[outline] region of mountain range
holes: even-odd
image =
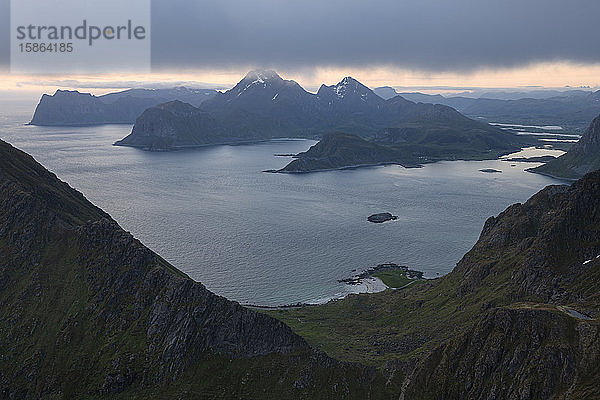
[[[424,399],[579,399],[599,397],[600,364],[600,171],[590,173],[571,185],[548,186],[523,204],[516,204],[485,222],[480,238],[449,275],[402,289],[367,295],[355,295],[323,305],[257,312],[215,295],[161,258],[119,227],[112,218],[27,155],[0,140],[0,360],[0,392],[4,398],[152,399],[157,398]]]
[[[82,93],[74,91],[57,90],[54,95],[44,94],[41,98],[30,124],[44,126],[70,126],[108,124],[132,124],[140,114],[147,108],[170,101],[178,100],[195,105],[199,105],[216,94],[216,90],[202,89],[189,89],[182,86],[170,89],[132,89],[100,96],[94,96],[88,93]]]
[[[559,125],[570,131],[583,132],[590,120],[600,113],[600,90],[596,92],[575,90],[557,93],[550,97],[545,97],[534,94],[531,98],[524,92],[521,98],[512,98],[504,99],[492,98],[493,93],[487,94],[483,97],[475,98],[460,96],[454,96],[430,95],[417,92],[405,93],[396,91],[390,87],[375,88],[375,93],[384,98],[390,98],[399,95],[411,101],[447,105],[470,117],[477,118],[483,118],[490,122],[537,125]]]
[[[472,88],[463,91],[447,97],[463,97],[477,99],[517,100],[526,98],[535,99],[545,99],[557,97],[584,95],[590,94],[591,90],[586,88],[560,90],[558,89],[548,89],[540,87],[538,88],[529,88],[528,90],[510,89],[494,89]],[[373,89],[380,97],[387,99],[399,95],[405,95],[412,98],[420,95],[424,98],[439,95],[430,95],[419,92],[412,92],[398,91],[394,88],[390,86],[381,86]],[[440,91],[444,89],[436,88]],[[450,87],[445,90],[450,90]]]
[[[451,137],[447,132],[458,133],[466,128],[475,141],[487,142],[490,146],[483,149],[491,154],[518,149],[520,144],[531,143],[530,139],[510,134],[490,125],[468,119],[448,106],[415,103],[399,96],[384,100],[367,87],[351,77],[347,77],[334,86],[321,85],[317,93],[309,93],[294,81],[282,79],[275,71],[251,71],[235,87],[204,102],[198,108],[178,101],[159,105],[148,109],[137,119],[130,135],[114,144],[139,147],[150,150],[167,150],[201,145],[250,142],[283,137],[318,138],[336,131],[357,135],[362,138],[388,142],[416,142],[420,145],[430,141],[431,147],[440,146],[444,142],[452,142],[452,152],[460,145],[458,135]],[[453,157],[442,149],[434,157]],[[429,155],[424,147],[420,147],[425,157]],[[465,147],[471,145],[468,141],[461,144]]]
[[[427,103],[447,105],[468,116],[494,122],[540,125],[561,125],[570,131],[583,132],[589,121],[600,112],[600,91],[571,90],[565,91],[495,92],[482,93],[477,97],[430,95],[417,92],[399,92],[388,86],[376,88],[372,91],[365,87],[359,87],[355,80],[350,86],[354,85],[359,94],[353,98],[365,101],[374,94],[386,100],[399,96],[416,103]],[[43,94],[30,124],[37,125],[61,126],[107,124],[112,123],[133,123],[147,108],[177,100],[190,104],[196,107],[215,96],[219,92],[209,89],[189,89],[182,86],[169,89],[132,89],[100,96],[74,91],[57,90],[54,95]],[[296,82],[286,80],[287,88],[280,87],[283,81],[274,71],[253,71],[233,89],[231,95],[243,97],[251,93],[262,97],[258,105],[252,106],[239,99],[233,102],[234,109],[251,112],[274,106],[273,98],[278,92],[283,104],[277,104],[280,113],[287,111],[298,112],[295,108],[285,110],[287,102],[299,106],[307,103],[312,94],[303,90]],[[342,81],[339,85],[323,86],[319,89],[320,106],[328,105],[331,100],[340,99],[345,86]],[[231,102],[231,96],[223,96],[205,111],[216,111],[224,106],[224,102]],[[303,110],[307,114],[313,114],[315,110],[313,105]],[[375,100],[370,111],[374,112],[377,106]],[[257,88],[267,89],[261,96]],[[330,105],[339,108],[339,102],[335,101]],[[267,92],[272,92],[272,97],[267,96]],[[373,117],[377,119],[377,112]]]

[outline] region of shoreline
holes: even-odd
[[[473,161],[480,162],[485,161],[504,160],[503,157],[519,152],[514,150],[513,152],[499,153],[494,157],[478,157],[470,158],[466,157],[450,158],[445,158],[443,157],[435,159],[429,159],[421,161],[417,164],[408,163],[404,164],[398,161],[363,164],[357,164],[332,168],[323,168],[311,170],[291,171],[286,171],[282,169],[276,170],[274,169],[264,170],[261,172],[268,173],[295,174],[304,174],[335,171],[352,170],[362,168],[377,167],[382,166],[397,165],[407,169],[423,168],[428,164],[434,164],[439,162],[452,161]],[[296,155],[291,158],[298,159],[300,158]],[[519,151],[523,150],[526,147],[522,147]]]
[[[383,287],[383,290],[354,292],[349,291],[340,296],[332,296],[325,301],[312,303],[308,302],[302,302],[280,305],[264,305],[245,303],[238,303],[243,307],[260,310],[278,310],[293,309],[307,307],[315,307],[342,300],[351,295],[367,295],[382,292],[386,290],[401,290],[411,286],[420,281],[426,281],[438,278],[429,279],[423,277],[424,273],[420,271],[413,270],[406,266],[393,263],[383,263],[373,267],[370,267],[362,272],[354,275],[350,278],[339,279],[337,283],[342,283],[346,286],[354,286],[363,285],[365,280],[373,279],[380,282]],[[391,287],[386,284],[380,278],[375,276],[376,273],[398,270],[405,272],[407,277],[411,281],[400,287]]]
[[[368,290],[356,292],[349,291],[337,294],[312,302],[301,302],[277,305],[263,305],[247,303],[239,303],[241,306],[254,309],[265,310],[275,310],[294,309],[306,307],[315,307],[324,305],[333,302],[342,300],[346,298],[350,295],[365,295],[379,293],[388,289],[396,290],[394,288],[390,288],[378,278],[374,277],[373,276],[365,279],[372,279],[378,281],[383,288],[375,291],[369,289],[368,285],[365,286]],[[345,284],[346,287],[351,285]]]
[[[531,173],[540,175],[567,182],[572,183],[578,180],[580,178],[569,178],[552,175],[553,174],[537,171],[535,171],[535,168],[528,168],[523,171],[525,171]]]
[[[424,279],[423,277],[424,273],[420,271],[412,270],[407,266],[403,265],[399,265],[394,263],[383,263],[373,267],[371,267],[361,273],[349,278],[338,280],[339,283],[344,283],[348,285],[354,285],[359,284],[362,280],[375,277],[375,273],[376,274],[386,271],[400,270],[406,273],[408,278],[413,280]]]
[[[144,151],[153,152],[172,152],[190,149],[204,148],[214,146],[227,146],[248,145],[266,143],[276,141],[284,142],[287,141],[318,141],[318,139],[313,138],[291,137],[281,137],[277,138],[262,139],[252,140],[248,140],[229,142],[225,142],[211,143],[191,145],[171,146],[164,148],[153,149],[148,145],[136,144],[122,143],[123,139],[113,142],[112,146],[137,148]]]
[[[419,164],[409,164],[405,165],[399,162],[386,162],[370,164],[361,164],[332,168],[326,168],[311,170],[296,171],[274,170],[275,169],[264,170],[261,172],[268,173],[288,174],[292,175],[297,174],[308,174],[313,173],[337,171],[352,170],[362,168],[376,167],[393,165],[397,165],[407,169],[424,168],[425,165],[448,161],[472,161],[476,162],[491,161],[521,162],[530,163],[544,163],[540,161],[527,160],[526,158],[520,159],[506,159],[501,157],[512,154],[513,153],[510,153],[501,155],[496,158],[474,158],[470,159],[466,158],[447,159],[443,158],[434,160],[430,160],[424,161]],[[574,182],[580,178],[568,178],[556,176],[545,173],[530,171],[531,167],[523,170],[525,171],[540,174],[559,180]],[[296,159],[299,157],[292,157]]]
[[[278,170],[271,169],[269,170],[263,170],[262,172],[266,173],[283,174],[305,174],[323,172],[337,171],[352,170],[362,168],[377,167],[381,166],[398,165],[408,169],[411,168],[423,168],[423,164],[407,164],[405,165],[399,162],[384,162],[380,163],[360,164],[331,168],[327,168],[311,170],[301,171],[286,171],[282,169]],[[295,159],[299,159],[296,155],[291,157]]]

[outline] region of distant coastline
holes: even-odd
[[[156,148],[152,148],[146,145],[140,145],[124,143],[120,140],[113,143],[113,146],[127,147],[136,148],[152,152],[166,152],[186,150],[199,148],[203,148],[221,146],[235,146],[250,145],[278,141],[282,142],[287,141],[316,141],[316,139],[292,137],[282,137],[280,138],[275,138],[251,140],[244,140],[233,142],[225,142],[190,145],[173,146],[166,149]],[[292,157],[292,156],[276,154],[274,156],[283,157]],[[263,171],[267,173],[271,171]]]

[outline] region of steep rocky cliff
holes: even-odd
[[[196,397],[192,393],[212,393],[215,398],[234,396],[259,397],[260,392],[268,397],[278,393],[285,397],[341,397],[342,389],[358,399],[371,391],[370,386],[377,377],[374,371],[362,367],[342,364],[316,353],[284,324],[264,314],[255,312],[214,294],[170,265],[123,230],[105,213],[40,165],[31,157],[0,141],[0,398],[81,398],[112,397],[135,398]]]
[[[553,307],[525,303],[491,310],[471,329],[463,335],[446,342],[421,361],[407,380],[407,385],[401,398],[412,399],[446,398],[451,399],[573,399],[598,398],[600,392],[597,386],[600,351],[600,330],[597,323],[577,319]]]
[[[497,217],[488,220],[476,245],[459,263],[448,279],[459,278],[456,293],[463,298],[483,299],[481,314],[463,334],[450,339],[435,349],[418,364],[409,380],[406,398],[425,398],[444,394],[451,398],[564,399],[598,398],[600,391],[595,384],[600,377],[600,289],[600,172],[593,172],[571,186],[549,186],[524,203],[511,206]]]

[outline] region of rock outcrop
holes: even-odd
[[[122,229],[105,213],[40,165],[31,157],[0,141],[0,394],[7,398],[106,398],[115,396],[153,398],[175,397],[187,399],[186,389],[193,386],[206,393],[224,393],[234,396],[303,397],[336,397],[334,386],[347,387],[356,399],[364,396],[376,375],[363,367],[342,364],[316,353],[285,324],[263,313],[256,312],[212,293],[173,267]],[[362,382],[351,377],[369,374]]]
[[[379,213],[370,215],[367,219],[370,222],[377,223],[381,223],[393,220],[397,220],[399,216],[395,216],[388,212],[384,212],[386,213]]]

